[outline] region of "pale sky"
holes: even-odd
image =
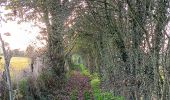
[[[37,36],[39,32],[39,28],[34,26],[33,21],[32,23],[30,22],[18,24],[17,25],[17,21],[9,21],[6,23],[1,20],[0,21],[0,32],[2,35],[2,37],[4,41],[9,43],[11,49],[16,49],[25,50],[28,45],[32,43],[32,42],[36,40],[36,36]],[[4,14],[11,12],[10,10],[4,10],[4,7],[0,7],[0,16],[4,18]],[[11,36],[5,36],[2,34],[6,33],[7,32],[11,33]]]
[[[11,36],[2,36],[4,41],[9,43],[10,44],[10,48],[13,49],[18,49],[25,50],[28,45],[33,41],[35,40],[37,35],[38,35],[39,30],[38,28],[34,26],[33,28],[31,23],[27,23],[17,24],[17,22],[9,22],[7,23],[1,23],[0,29],[0,33],[2,34],[7,32],[11,33]]]

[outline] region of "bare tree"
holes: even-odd
[[[10,73],[9,67],[11,56],[7,50],[5,48],[4,42],[1,36],[1,33],[0,35],[0,39],[2,46],[3,53],[5,62],[4,66],[6,78],[8,88],[9,94],[9,100],[13,100],[12,91],[12,87]]]

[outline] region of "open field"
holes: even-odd
[[[22,70],[27,68],[29,65],[29,58],[25,57],[12,57],[11,61],[10,62],[10,68],[11,74]],[[4,59],[1,59],[0,62],[0,71],[1,73],[4,69]]]

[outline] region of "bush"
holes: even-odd
[[[88,91],[84,91],[83,95],[84,99],[85,100],[91,100],[91,96],[92,96]]]
[[[99,79],[99,77],[98,73],[93,73],[90,78],[91,78],[91,80],[95,79]]]
[[[77,100],[81,99],[86,100],[92,100],[90,99],[84,99],[86,98],[90,98],[92,97],[91,93],[92,94],[91,90],[91,86],[89,82],[89,78],[86,76],[82,75],[78,72],[74,71],[73,74],[71,74],[67,82],[66,87],[66,92],[67,90],[70,96],[71,100],[75,100],[79,99]]]
[[[55,87],[56,87],[58,81],[55,80],[57,79],[55,79],[53,74],[51,70],[48,70],[44,71],[38,76],[37,81],[40,88],[43,89],[47,88],[52,89]]]
[[[68,91],[70,91],[70,96],[71,100],[83,99],[84,100],[91,100],[93,98],[95,100],[125,100],[121,97],[117,97],[113,96],[113,94],[109,92],[104,92],[100,90],[100,80],[98,74],[99,73],[95,73],[91,74],[90,73],[83,64],[76,64],[75,63],[74,68],[79,71],[77,71],[73,70],[69,72],[67,76],[69,77],[67,84]],[[87,85],[90,84],[90,86]],[[88,90],[89,89],[91,90]]]
[[[91,75],[89,71],[87,70],[82,70],[81,74],[90,78],[91,80]]]
[[[77,100],[77,94],[78,94],[77,90],[73,90],[71,93],[70,99],[73,100]]]
[[[28,91],[28,87],[29,88],[27,83],[27,79],[25,78],[19,81],[19,91],[22,95],[26,96]]]
[[[80,72],[81,72],[87,69],[85,67],[83,64],[79,64],[79,67],[78,65]]]
[[[6,87],[7,87],[5,81],[1,80],[0,81],[0,100],[2,99],[3,100],[7,100],[9,93],[8,95],[8,91]]]
[[[96,76],[94,75],[94,77],[93,77],[94,79],[93,79],[90,82],[92,88],[92,91],[93,91],[94,100],[124,100],[122,97],[115,97],[115,96],[113,96],[113,94],[109,92],[104,92],[100,90],[100,81],[96,74]],[[96,78],[94,78],[95,76]]]
[[[71,69],[74,70],[80,71],[81,72],[87,69],[85,67],[83,64],[73,64]]]
[[[99,89],[100,81],[99,79],[93,79],[93,81],[92,79],[90,83],[93,90]]]

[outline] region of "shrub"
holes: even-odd
[[[82,70],[81,74],[90,78],[91,80],[91,75],[89,71],[87,70]]]
[[[79,64],[79,67],[78,65],[80,72],[81,72],[87,69],[85,67],[83,64]]]
[[[93,73],[91,76],[91,80],[95,79],[99,79],[99,77],[98,73]]]
[[[82,64],[73,64],[71,69],[74,70],[82,72],[83,71],[86,69],[84,65]]]
[[[70,98],[73,98],[70,100],[75,100],[79,99],[78,100],[80,99],[87,100],[83,98],[93,98],[92,97],[91,93],[92,95],[91,87],[89,82],[89,78],[86,76],[82,75],[78,72],[74,71],[74,74],[71,75],[68,80],[66,86],[66,92],[67,90],[70,95]],[[88,99],[90,100],[92,99]]]
[[[117,97],[113,96],[113,94],[109,92],[104,92],[100,90],[100,81],[98,77],[97,78],[97,74],[95,77],[95,74],[93,78],[95,78],[91,80],[90,83],[92,88],[94,99],[95,100],[125,100],[121,97]]]
[[[1,100],[6,100],[8,97],[8,91],[6,87],[7,87],[5,81],[1,80],[0,81],[0,100],[3,99]]]
[[[54,89],[52,88],[56,87],[58,80],[57,82],[54,76],[52,71],[51,70],[47,70],[45,71],[44,71],[39,75],[37,79],[39,84],[39,86],[41,89],[45,88]]]
[[[77,90],[73,90],[70,95],[71,95],[70,98],[72,100],[77,100],[77,94],[78,94]]]
[[[19,81],[19,91],[22,95],[26,96],[24,95],[27,95],[28,88],[27,79],[25,78]]]
[[[97,77],[96,79],[91,80],[90,85],[91,83],[91,87],[94,89],[92,90],[99,89],[100,81]]]
[[[92,96],[88,91],[84,91],[83,95],[84,99],[85,100],[91,100],[91,96]]]

